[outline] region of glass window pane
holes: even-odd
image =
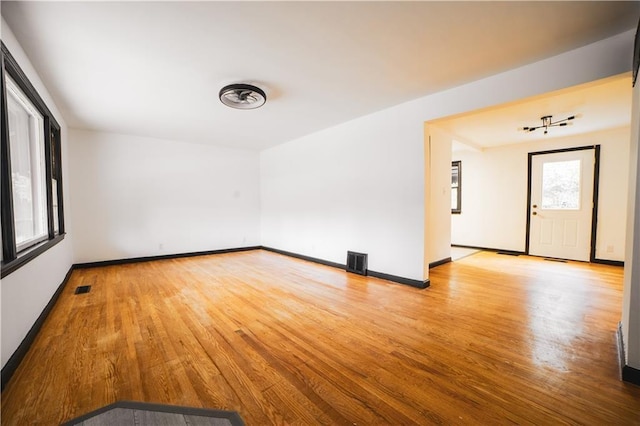
[[[544,163],[542,170],[542,209],[580,209],[580,194],[581,164],[581,160],[573,160],[569,161]]]
[[[48,235],[47,227],[44,144],[42,139],[44,135],[44,120],[42,116],[15,83],[7,75],[7,108],[13,196],[16,245],[19,250]]]
[[[59,175],[57,158],[58,150],[57,136],[55,131],[51,128],[50,136],[51,163],[52,177],[52,203],[54,231],[54,235],[59,235],[59,217],[58,194],[58,177]]]
[[[461,208],[460,204],[461,204],[460,194],[461,188],[461,161],[453,161],[451,169],[451,207],[452,213],[460,213]]]
[[[58,209],[58,187],[56,179],[52,179],[52,206],[53,210],[54,228],[54,234],[59,234],[59,230]]]

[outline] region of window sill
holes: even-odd
[[[65,234],[61,234],[51,239],[38,244],[25,251],[20,253],[16,259],[6,262],[2,262],[0,278],[3,278],[15,271],[38,256],[59,243],[65,238]]]

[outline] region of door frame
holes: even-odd
[[[534,155],[554,154],[559,153],[586,150],[594,149],[594,160],[593,195],[592,222],[591,225],[590,250],[589,260],[592,264],[597,261],[595,256],[596,252],[597,224],[598,208],[600,157],[600,144],[552,150],[533,152],[528,153],[527,200],[526,234],[525,241],[525,254],[529,255],[531,216],[531,195],[532,173],[532,161]]]

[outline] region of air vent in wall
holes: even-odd
[[[362,275],[367,275],[367,254],[348,251],[347,254],[347,262],[346,271],[356,273]]]

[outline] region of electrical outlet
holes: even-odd
[[[158,245],[158,249],[161,250],[165,249],[164,248],[164,244],[163,243],[159,243]]]
[[[614,246],[612,245],[607,245],[606,250],[607,253],[613,253],[614,251]]]

